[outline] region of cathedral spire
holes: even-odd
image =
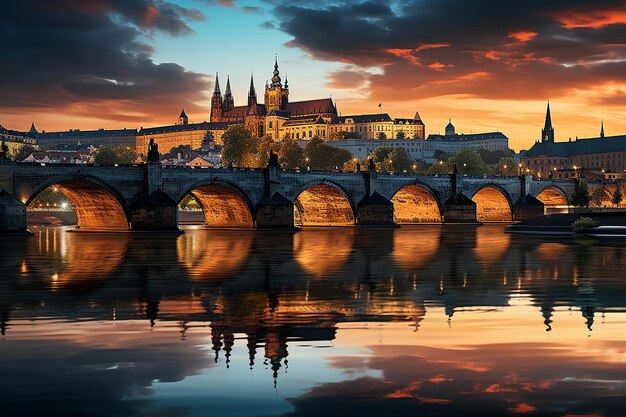
[[[221,95],[221,93],[219,83],[218,73],[216,73],[215,80],[215,82],[213,96],[220,95]]]
[[[233,109],[234,105],[234,99],[232,95],[230,83],[229,76],[227,76],[227,80],[226,89],[223,102],[223,110],[226,111],[230,111]]]
[[[603,138],[605,137],[604,127],[603,123],[603,119],[602,118],[601,125],[600,137]]]
[[[257,98],[255,89],[254,85],[253,74],[251,74],[250,84],[248,96],[248,106],[256,105],[257,103]]]
[[[542,132],[542,136],[541,138],[542,142],[554,142],[554,130],[552,126],[550,107],[550,104],[548,100],[544,129],[543,127]]]
[[[274,67],[273,76],[271,80],[272,81],[271,86],[273,88],[278,87],[282,88],[281,79],[279,73],[278,65],[277,60],[277,55],[275,58],[275,62]]]

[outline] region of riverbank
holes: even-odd
[[[605,237],[614,238],[626,238],[626,210],[599,211],[581,210],[577,210],[576,212],[564,214],[550,214],[536,217],[507,227],[505,232],[514,234],[537,235],[567,237],[573,237],[575,234],[573,225],[580,218],[584,217],[592,219],[597,225],[588,229],[583,233],[589,236],[601,238]]]

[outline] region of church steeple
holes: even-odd
[[[600,137],[603,138],[605,137],[604,127],[603,123],[603,119],[602,118],[601,125]]]
[[[250,84],[248,96],[248,107],[252,106],[257,104],[257,98],[255,89],[254,84],[253,75],[251,74]]]
[[[273,75],[271,82],[272,80],[271,87],[278,87],[282,88],[281,79],[279,75],[279,72],[277,60],[277,55],[275,58],[275,61]]]
[[[29,133],[33,135],[37,135],[39,133],[35,126],[34,121],[33,121],[30,128]]]
[[[229,77],[227,77],[227,80],[226,89],[223,101],[223,110],[226,111],[232,111],[234,106],[234,99],[232,95]]]
[[[554,130],[552,126],[551,118],[550,105],[549,101],[548,101],[544,128],[542,130],[541,142],[554,142]]]
[[[218,122],[222,121],[223,115],[223,103],[220,90],[218,74],[216,73],[215,79],[215,83],[213,95],[211,101],[211,105],[210,122]]]

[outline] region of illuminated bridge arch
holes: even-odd
[[[511,203],[507,192],[494,184],[490,184],[483,187],[471,198],[476,204],[476,219],[480,222],[511,222],[513,217],[512,214]]]
[[[127,215],[124,209],[123,198],[113,189],[96,178],[85,176],[78,177],[65,177],[53,179],[39,186],[29,197],[26,203],[27,206],[34,201],[41,192],[51,187],[66,196],[70,201],[74,209],[77,220],[77,229],[84,231],[127,231],[129,227]]]
[[[568,206],[569,204],[566,194],[563,190],[558,187],[554,186],[549,186],[543,190],[537,195],[537,199],[543,203],[546,208],[552,207],[563,206]]]
[[[354,208],[347,193],[339,186],[330,182],[323,181],[308,184],[298,193],[294,203],[294,217],[296,226],[347,226],[355,224],[355,213]]]
[[[432,223],[440,223],[442,220],[441,208],[435,193],[424,185],[415,183],[403,186],[395,193],[391,199],[394,209],[394,222],[401,224]]]
[[[212,180],[214,181],[197,183],[181,196],[179,203],[187,194],[191,194],[198,202],[202,209],[204,216],[206,226],[211,227],[246,228],[252,228],[254,225],[252,206],[246,194],[235,185],[221,180]]]

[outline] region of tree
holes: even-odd
[[[396,134],[396,139],[401,140],[407,139],[406,138],[406,133],[403,131],[398,131]]]
[[[449,169],[447,164],[443,161],[439,161],[435,163],[434,163],[429,167],[428,172],[428,173],[433,174],[448,174],[452,172],[452,169]]]
[[[388,156],[388,160],[383,164],[383,171],[396,172],[402,172],[411,170],[412,161],[411,161],[407,151],[402,147],[394,147],[391,151]]]
[[[32,154],[32,153],[36,151],[36,150],[32,145],[26,144],[20,147],[14,155],[13,159],[18,162],[22,161]]]
[[[505,150],[501,150],[491,151],[484,149],[477,150],[481,157],[487,165],[494,165],[498,163],[501,158],[511,157],[515,154],[509,149]]]
[[[311,169],[318,170],[329,170],[341,167],[353,157],[350,152],[344,149],[337,148],[327,145],[320,139],[316,137],[308,142],[305,149],[305,157],[308,158],[308,165]]]
[[[383,133],[382,131],[376,135],[376,139],[379,140],[386,140],[387,138],[387,136],[384,131]]]
[[[328,138],[329,138],[330,141],[334,141],[348,139],[361,139],[361,135],[357,132],[339,131],[338,132],[334,132],[330,134]]]
[[[289,139],[283,141],[278,152],[279,154],[279,162],[283,168],[287,169],[304,168],[306,165],[305,157],[305,153],[304,149],[297,144],[294,139]]]
[[[451,155],[442,150],[438,149],[436,149],[433,154],[433,157],[438,160],[441,161],[446,161],[450,156]]]
[[[109,147],[111,146],[100,146],[96,151],[94,157],[94,163],[101,165],[130,164],[134,163],[137,158],[137,155],[134,149],[123,146]]]
[[[413,161],[411,169],[411,172],[416,173],[427,173],[429,170],[429,166],[425,161],[421,160],[416,160],[418,161]]]
[[[488,168],[477,151],[466,149],[451,157],[446,162],[449,171],[452,171],[454,165],[456,165],[460,173],[470,175],[483,175],[488,172]]]
[[[494,174],[502,176],[514,176],[518,175],[518,167],[513,157],[501,157],[498,163],[493,170]]]
[[[377,147],[372,154],[375,163],[382,164],[387,160],[393,148],[390,146],[386,145],[382,145],[378,147]]]
[[[619,206],[623,199],[623,196],[620,190],[620,188],[618,184],[616,184],[616,190],[613,195],[612,199],[612,203],[617,207]]]
[[[582,182],[579,182],[575,185],[575,189],[572,195],[571,201],[574,206],[581,207],[588,207],[590,202],[590,197],[588,187],[586,183]]]
[[[222,137],[223,142],[222,157],[222,165],[232,165],[240,167],[252,167],[256,166],[256,156],[258,151],[259,139],[252,136],[248,130],[242,124],[230,125]]]
[[[266,166],[269,160],[270,151],[276,147],[275,143],[270,135],[263,135],[258,141],[256,156],[256,161],[255,166],[260,168]]]

